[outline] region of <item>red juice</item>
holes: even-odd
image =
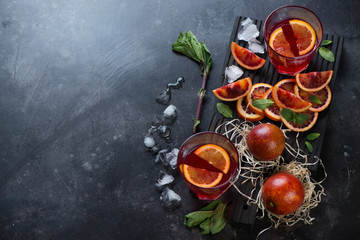
[[[230,160],[230,167],[227,173],[225,174],[211,165],[208,161],[204,160],[199,157],[194,153],[201,145],[194,147],[190,152],[185,158],[181,164],[185,164],[194,167],[200,171],[203,171],[204,173],[215,174],[215,175],[219,173],[223,175],[220,182],[213,187],[207,188],[200,187],[192,184],[184,177],[187,185],[193,193],[197,195],[199,199],[206,200],[215,200],[227,190],[231,185],[231,180],[233,180],[238,168],[238,162],[227,152],[229,156]],[[184,168],[180,167],[179,168],[183,175],[182,169]]]

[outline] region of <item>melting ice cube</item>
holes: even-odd
[[[228,82],[229,83],[231,83],[235,81],[240,77],[242,76],[243,72],[244,71],[237,66],[233,65],[232,66],[226,67],[225,70],[225,75]]]
[[[171,175],[170,175],[163,171],[160,171],[160,175],[155,184],[156,187],[161,190],[166,186],[170,185],[174,180],[174,177]]]
[[[255,39],[250,39],[248,43],[248,49],[255,53],[258,53],[263,54],[265,52],[264,49],[264,45],[261,44],[258,40],[254,38]]]
[[[159,117],[155,115],[152,121],[151,126],[153,128],[157,128],[161,125],[163,124],[163,120]]]
[[[255,24],[251,23],[251,24],[244,25],[242,29],[239,31],[237,36],[239,40],[249,41],[250,40],[255,38],[259,36],[259,32],[260,33]]]
[[[161,150],[161,146],[158,144],[156,145],[155,145],[151,148],[151,152],[155,155],[156,154]]]
[[[246,25],[254,23],[253,22],[253,20],[252,19],[248,17],[249,18],[247,18],[241,22],[241,26],[245,26]]]
[[[168,151],[167,149],[161,149],[163,150],[159,150],[155,158],[155,163],[157,163],[161,161],[162,162],[166,162],[165,156]]]
[[[176,169],[177,165],[177,158],[179,150],[177,148],[173,148],[172,151],[165,154],[165,158],[162,158],[164,166],[169,167],[172,169]]]
[[[157,131],[159,136],[163,138],[165,138],[169,137],[171,133],[171,129],[166,125],[163,125],[159,126]]]
[[[166,89],[166,90],[162,92],[157,96],[156,101],[161,104],[166,105],[170,102],[171,98],[171,93],[169,88]]]
[[[170,188],[166,187],[163,191],[160,197],[160,201],[161,201],[163,206],[165,207],[172,208],[178,206],[181,200],[181,197],[176,193],[172,190]]]
[[[168,86],[168,89],[180,89],[182,88],[182,84],[186,81],[185,80],[183,77],[179,77],[176,82],[177,83],[170,83],[166,86]]]
[[[163,113],[166,118],[168,118],[172,119],[176,117],[177,109],[174,105],[170,104],[172,105],[170,105],[165,109]]]
[[[155,146],[156,142],[155,144],[155,139],[152,137],[154,136],[148,135],[146,136],[145,136],[144,140],[144,144],[147,148],[151,148]]]

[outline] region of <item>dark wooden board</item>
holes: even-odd
[[[338,36],[324,34],[323,39],[327,39],[332,41],[332,44],[328,48],[335,54],[335,62],[331,63],[325,60],[317,53],[309,65],[308,69],[303,72],[334,70],[332,78],[329,84],[330,89],[333,91],[340,61],[341,54],[343,43],[343,38]],[[274,85],[279,81],[283,79],[290,78],[289,76],[278,74],[274,67],[272,66],[267,53],[263,54],[257,54],[266,60],[265,66],[255,71],[247,70],[241,67],[244,71],[242,78],[251,77],[253,84],[262,82]],[[319,113],[318,120],[312,129],[304,133],[300,133],[298,137],[300,148],[306,151],[305,140],[308,133],[320,133],[320,137],[310,143],[312,143],[314,151],[309,156],[309,162],[315,162],[314,156],[320,156],[324,139],[328,112],[329,108]],[[255,221],[257,209],[257,206],[253,205],[248,206],[245,198],[239,195],[236,204],[232,219],[233,225],[237,226],[242,224],[253,225]],[[236,18],[228,46],[227,53],[224,62],[223,69],[228,66],[234,65],[238,65],[232,56],[230,48],[231,42],[235,42],[241,46],[247,47],[247,42],[237,40],[237,34],[241,28],[241,22],[247,18],[242,16]],[[219,114],[215,107],[209,126],[208,130],[213,131],[225,120],[223,116]],[[263,33],[262,35],[263,21],[254,19],[253,20],[260,32],[258,39],[264,45]],[[253,189],[249,184],[239,185],[242,179],[239,179],[237,185],[245,194]],[[293,132],[289,134],[290,139],[286,141],[293,146],[296,145],[295,141],[297,133]],[[228,84],[223,73],[219,82],[219,87]],[[270,122],[280,126],[279,122],[274,122],[267,118],[265,118],[260,122]],[[316,173],[318,165],[309,166],[309,170]],[[289,162],[294,159],[285,152],[284,158]],[[234,110],[235,108],[235,103],[230,103]],[[236,116],[235,110],[233,115]]]

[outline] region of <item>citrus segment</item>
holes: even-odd
[[[297,51],[300,56],[305,54],[311,51],[314,47],[316,40],[316,35],[314,29],[306,22],[298,19],[294,19],[289,21],[293,35],[295,40]],[[272,49],[278,53],[286,57],[295,57],[294,51],[291,48],[291,46],[284,33],[283,28],[286,26],[282,26],[273,32],[270,37],[269,44]]]
[[[309,110],[314,112],[318,112],[322,111],[328,107],[331,101],[332,96],[331,91],[329,86],[327,86],[319,91],[315,92],[307,92],[301,89],[300,89],[297,84],[294,89],[295,89],[295,94],[300,97],[304,100],[312,103],[312,105],[309,109]],[[310,96],[314,96],[316,100],[320,101],[322,103],[317,103],[312,100]]]
[[[275,103],[265,109],[264,110],[265,115],[269,118],[274,121],[279,121],[281,120],[280,115],[280,109],[276,103],[274,102]],[[264,95],[264,99],[268,99],[273,100],[272,93],[272,88],[270,89],[268,89]]]
[[[225,174],[229,171],[230,165],[230,158],[226,150],[219,146],[214,144],[205,144],[196,149],[194,153],[196,155],[204,160],[208,161],[211,165],[220,170]]]
[[[223,101],[235,101],[247,95],[248,94],[250,90],[252,85],[252,81],[250,77],[249,77],[242,79],[213,90],[214,95],[219,99]]]
[[[333,74],[333,70],[328,70],[330,71],[315,72],[303,73],[299,73],[295,76],[297,84],[299,85],[299,87],[305,91],[311,92],[315,92],[320,90],[325,87],[329,83],[331,79]]]
[[[294,87],[296,84],[296,80],[294,79],[284,79],[280,81],[274,85],[274,87],[278,87],[283,89],[289,92],[294,93]]]
[[[278,87],[274,87],[273,92],[273,98],[275,103],[281,108],[286,108],[295,112],[302,112],[310,108],[312,104],[302,99],[298,96],[293,93],[290,92]]]
[[[246,98],[242,98],[238,100],[236,106],[236,111],[238,116],[245,121],[249,121],[254,122],[259,121],[263,119],[265,115],[263,113],[259,114],[255,113],[248,108],[248,104]]]
[[[221,180],[223,176],[223,173],[216,172],[212,172],[205,169],[192,167],[184,163],[182,168],[185,179],[192,184],[199,187],[206,188],[210,188],[215,186],[220,183]]]
[[[247,96],[247,101],[249,104],[249,108],[255,113],[259,114],[263,114],[263,110],[253,106],[252,102],[255,100],[259,99],[263,99],[264,95],[267,90],[272,88],[272,86],[268,84],[264,83],[257,83],[252,86],[250,91]]]
[[[281,120],[284,124],[287,127],[291,130],[293,131],[300,132],[304,132],[312,128],[315,124],[317,120],[318,116],[318,112],[313,112],[308,110],[303,112],[300,114],[305,114],[308,116],[308,120],[307,120],[303,123],[301,125],[297,124],[292,121],[288,121],[284,118],[281,115]]]
[[[251,70],[255,70],[261,68],[265,63],[267,61],[261,58],[251,51],[247,49],[240,46],[234,42],[232,42],[231,45],[231,52],[233,57],[238,64],[247,69]]]

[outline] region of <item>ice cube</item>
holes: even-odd
[[[170,102],[171,98],[171,93],[169,88],[166,89],[166,90],[162,92],[157,96],[156,101],[161,104],[166,105]]]
[[[163,113],[166,118],[173,119],[176,117],[177,112],[177,108],[173,105],[172,104],[170,105],[165,109]]]
[[[250,40],[255,38],[259,36],[259,32],[260,33],[255,24],[251,23],[251,24],[244,25],[242,29],[239,31],[237,36],[239,40],[249,41]]]
[[[252,19],[248,17],[249,18],[247,18],[241,22],[241,26],[243,26],[248,25],[253,23],[253,20]]]
[[[157,131],[159,136],[163,138],[166,138],[170,136],[171,132],[170,126],[169,128],[167,125],[162,125],[158,127]]]
[[[177,164],[177,158],[179,150],[176,148],[175,148],[171,150],[172,151],[165,154],[165,158],[163,164],[167,167],[169,167],[174,170],[175,168],[176,170]]]
[[[155,155],[156,154],[161,150],[161,146],[158,144],[156,145],[151,148],[151,152]]]
[[[163,171],[160,171],[160,175],[155,184],[156,187],[160,190],[161,190],[165,187],[169,185],[174,181],[174,177],[171,175],[170,175]]]
[[[144,140],[144,144],[147,148],[151,148],[155,146],[156,142],[155,144],[155,139],[152,137],[154,136],[148,135],[146,136],[145,136]]]
[[[156,115],[155,115],[151,123],[151,127],[156,129],[161,125],[163,124],[163,120],[159,117]]]
[[[225,75],[228,82],[229,83],[231,83],[235,81],[240,77],[242,76],[243,72],[244,71],[237,66],[233,65],[232,66],[226,67],[225,70]]]
[[[262,54],[266,51],[264,49],[264,45],[263,45],[256,39],[250,39],[248,43],[248,49],[253,52],[255,53],[259,53]]]
[[[160,197],[160,200],[163,206],[168,208],[172,208],[178,206],[181,201],[181,197],[176,193],[174,191],[167,187],[166,186],[162,193]]]
[[[179,77],[176,82],[177,83],[170,83],[166,86],[168,86],[168,89],[180,89],[182,88],[182,84],[186,81],[185,80],[183,77]]]
[[[155,163],[157,163],[161,161],[162,162],[166,162],[165,156],[168,151],[168,149],[161,149],[163,150],[159,150],[155,158]]]

